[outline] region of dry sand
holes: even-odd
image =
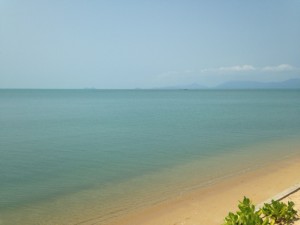
[[[115,225],[203,225],[218,225],[222,224],[224,217],[231,211],[236,210],[237,202],[245,196],[249,197],[255,205],[272,197],[293,185],[300,182],[300,157],[295,157],[290,159],[278,162],[274,164],[245,173],[238,176],[229,178],[219,182],[211,186],[203,188],[181,196],[171,200],[154,206],[150,208],[138,211],[119,219],[111,224]],[[297,198],[299,199],[299,194]]]

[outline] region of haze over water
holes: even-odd
[[[292,148],[275,148],[278,143],[287,141],[299,144],[300,128],[300,90],[237,90],[233,91],[209,90],[205,91],[159,90],[0,90],[0,224],[58,224],[74,224],[82,221],[97,220],[104,224],[111,219],[136,208],[150,205],[221,178],[232,175],[282,157],[298,153]]]

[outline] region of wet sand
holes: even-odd
[[[224,218],[229,211],[236,210],[237,202],[245,196],[249,197],[255,205],[272,197],[293,185],[300,182],[300,157],[292,157],[258,169],[241,174],[237,176],[228,178],[215,184],[185,194],[165,202],[153,206],[146,209],[142,209],[118,219],[111,223],[114,225],[193,225],[200,224],[213,225],[222,224]]]

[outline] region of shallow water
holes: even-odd
[[[155,203],[223,177],[253,168],[286,155],[297,153],[296,147],[300,131],[300,91],[273,90],[243,91],[175,91],[143,90],[119,91],[77,90],[0,90],[0,184],[0,223],[5,224],[74,224],[84,220],[97,220],[104,224],[114,218],[136,208]],[[275,148],[280,143],[294,143],[291,148]]]

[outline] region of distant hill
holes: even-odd
[[[224,83],[217,86],[212,89],[300,89],[300,79],[290,79],[285,81],[279,82],[265,82],[245,81],[233,81]]]
[[[285,81],[277,82],[268,82],[246,81],[232,81],[223,83],[214,87],[209,87],[195,83],[187,85],[169,86],[157,88],[154,89],[175,90],[177,89],[182,90],[187,90],[208,89],[300,89],[300,79],[290,79]]]
[[[184,85],[170,86],[169,86],[157,88],[156,89],[172,90],[181,89],[187,89],[191,90],[200,89],[208,89],[208,87],[206,87],[206,86],[195,83],[191,83],[193,84]]]

